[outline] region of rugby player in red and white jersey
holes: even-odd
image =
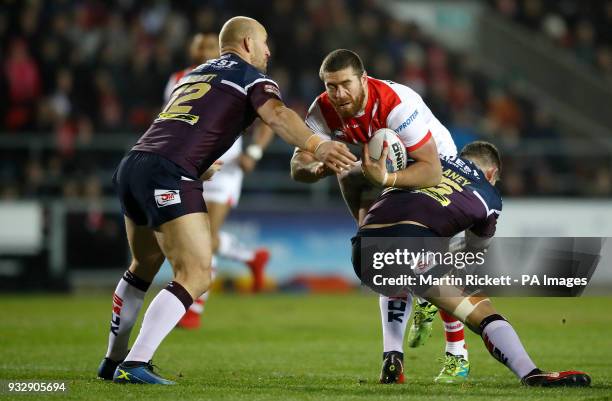
[[[347,173],[338,176],[341,191],[351,213],[360,227],[371,203],[380,192],[380,187],[419,188],[434,186],[440,182],[442,173],[439,156],[456,156],[457,149],[449,132],[432,113],[419,95],[409,87],[390,81],[376,79],[367,75],[360,57],[350,50],[340,49],[328,54],[322,62],[319,75],[325,86],[325,91],[315,99],[308,112],[305,123],[321,138],[341,141],[361,147],[381,128],[393,128],[405,146],[409,157],[415,161],[409,167],[394,173],[380,176],[357,165]],[[468,353],[465,345],[463,324],[452,316],[441,311],[446,334],[446,356],[444,366],[436,381],[455,382],[465,380],[469,371]],[[403,344],[406,326],[412,307],[412,299],[392,299],[381,295],[380,303],[383,337],[383,359],[392,351],[403,356]],[[302,182],[313,182],[334,173],[314,158],[312,154],[296,148],[291,164],[292,178]],[[413,346],[421,345],[431,332],[431,322],[437,308],[423,300],[418,299],[409,344]],[[403,381],[403,374],[397,377],[399,382]]]
[[[264,281],[264,270],[269,258],[269,251],[265,248],[253,249],[244,244],[234,235],[221,229],[231,208],[236,207],[240,198],[243,175],[252,171],[273,137],[273,131],[264,123],[257,121],[254,125],[252,143],[243,151],[243,143],[241,135],[228,151],[219,158],[220,168],[210,180],[204,182],[204,198],[206,202],[210,220],[213,250],[212,267],[214,276],[217,264],[216,255],[246,264],[249,268],[253,277],[253,291],[258,292],[263,289]],[[171,75],[164,93],[164,104],[168,103],[175,85],[188,73],[192,71],[195,67],[219,56],[219,39],[217,33],[198,33],[193,38],[190,44],[189,51],[192,66],[176,72]],[[203,312],[205,303],[209,295],[208,291],[194,302],[178,324],[181,328],[194,329],[200,327],[200,317]]]

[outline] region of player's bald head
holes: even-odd
[[[257,20],[247,17],[239,16],[232,18],[225,23],[222,28],[219,37],[219,41],[222,55],[226,53],[234,53],[238,55],[254,66],[260,71],[265,73],[270,55],[270,51],[267,42],[267,33],[264,27]]]
[[[248,37],[252,37],[259,34],[266,35],[266,29],[256,20],[248,17],[238,16],[230,19],[223,25],[219,37],[219,41],[221,49],[229,47],[239,46],[244,39]]]

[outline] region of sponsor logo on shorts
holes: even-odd
[[[178,190],[157,189],[153,191],[158,208],[181,203],[180,195]]]

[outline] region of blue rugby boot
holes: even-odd
[[[153,372],[154,366],[151,361],[147,362],[128,361],[122,363],[117,367],[112,382],[124,384],[128,383],[133,384],[153,384],[172,385],[177,383],[173,381],[165,379]]]

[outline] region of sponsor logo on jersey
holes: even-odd
[[[217,69],[226,68],[230,68],[240,63],[236,61],[229,60],[223,57],[219,57],[221,58],[210,60],[204,65],[206,65]]]
[[[154,121],[171,120],[175,120],[185,122],[191,125],[195,125],[199,120],[199,116],[191,114],[183,113],[169,113],[163,112],[158,114],[158,118]]]
[[[394,130],[397,134],[398,133],[406,128],[411,125],[411,123],[415,120],[418,115],[418,110],[415,110],[401,125]]]
[[[281,94],[279,89],[277,86],[270,84],[265,84],[264,87],[264,91],[269,93],[273,94],[278,97],[281,98]]]
[[[178,190],[156,189],[154,191],[154,195],[156,202],[158,208],[181,203],[180,195]]]

